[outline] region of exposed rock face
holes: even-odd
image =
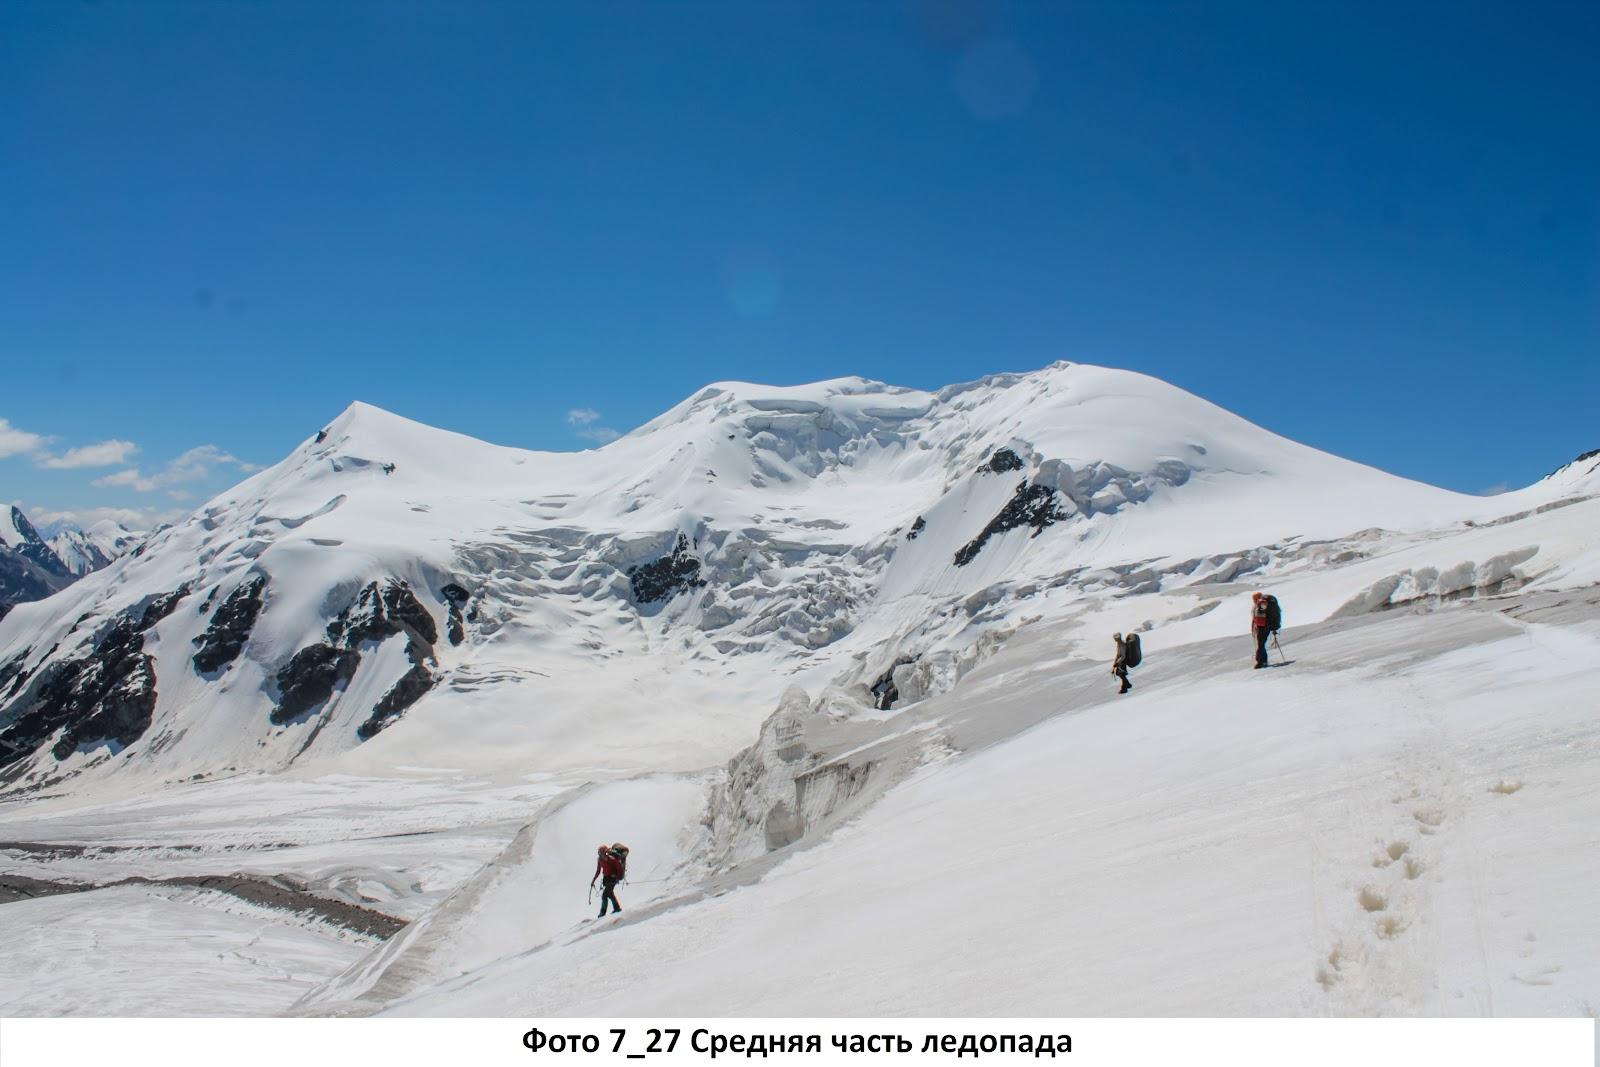
[[[358,728],[357,733],[362,740],[370,739],[399,717],[433,686],[435,680],[424,662],[413,662],[413,666],[385,695],[374,708],[370,717]],[[408,644],[408,655],[413,654],[414,646]]]
[[[39,567],[31,561],[0,545],[0,611],[5,611],[15,604],[44,599],[63,587],[66,582]]]
[[[178,605],[191,591],[189,584],[185,583],[173,592],[157,597],[148,604],[142,614],[139,625],[141,630],[147,630],[170,615]]]
[[[910,529],[905,536],[908,541],[915,540],[920,533],[926,528],[926,519],[922,516],[918,516]]]
[[[46,573],[69,582],[74,577],[69,569],[56,554],[49,544],[43,539],[18,507],[11,506],[8,527],[10,535],[0,538],[0,542],[7,544],[11,552],[32,563]]]
[[[355,604],[330,623],[327,629],[329,639],[351,648],[363,641],[380,639],[404,631],[432,646],[438,639],[437,626],[431,615],[417,599],[406,583],[391,579],[381,586],[375,581],[363,588]]]
[[[103,741],[125,746],[141,738],[151,725],[157,698],[157,681],[153,659],[143,651],[145,632],[169,614],[188,593],[186,586],[153,600],[141,611],[123,613],[91,644],[86,654],[55,661],[37,677],[29,680],[18,659],[0,670],[0,678],[11,683],[10,705],[0,710],[11,722],[0,735],[0,765],[12,763],[32,753],[52,734],[65,727],[51,751],[56,760],[64,760],[82,745]]]
[[[262,607],[267,580],[266,575],[259,575],[234,589],[216,610],[206,632],[193,642],[200,648],[193,658],[193,664],[197,672],[204,673],[218,670],[231,664],[242,651]]]
[[[438,638],[437,624],[406,583],[391,578],[383,583],[371,582],[360,591],[355,602],[327,625],[326,640],[299,650],[276,676],[281,696],[269,719],[275,724],[284,726],[329,700],[338,686],[348,683],[362,662],[362,643],[379,641],[403,633],[407,638],[406,653],[413,666],[374,707],[372,713],[356,732],[363,740],[371,738],[395,720],[433,686],[435,679],[428,665],[434,661],[434,646]],[[459,609],[455,597],[445,594],[452,606],[452,619],[459,623]],[[452,585],[462,595],[466,590]]]
[[[277,705],[270,714],[270,720],[277,725],[287,724],[330,698],[336,685],[349,682],[360,663],[360,653],[326,644],[318,643],[299,650],[275,676],[281,694]]]
[[[70,584],[76,577],[38,533],[19,508],[12,506],[0,512],[0,618],[14,604],[44,599]]]
[[[1022,469],[1024,464],[1021,458],[1010,448],[1003,448],[996,451],[980,470],[995,473],[1001,473]]]
[[[1035,536],[1054,523],[1067,518],[1071,515],[1060,507],[1056,491],[1049,486],[1025,481],[1019,485],[1012,498],[972,541],[957,551],[953,559],[957,566],[964,566],[973,560],[992,536],[1025,526],[1032,526]]]
[[[465,636],[463,608],[470,598],[470,593],[460,585],[453,583],[448,583],[439,590],[448,604],[447,635],[452,646],[457,646],[461,644]]]
[[[680,531],[673,552],[650,563],[628,568],[627,574],[635,601],[639,603],[652,603],[670,598],[677,593],[705,586],[706,582],[700,578],[701,562],[691,554],[688,538]]]
[[[24,650],[21,654],[4,664],[0,664],[0,700],[7,699],[15,695],[15,690],[26,677],[27,672],[23,670],[23,665],[33,649],[29,648]],[[12,692],[5,691],[11,686]]]
[[[1573,467],[1595,459],[1600,458],[1600,449],[1594,449],[1581,453],[1569,462],[1555,469],[1547,477],[1553,476]]]
[[[148,654],[135,653],[118,662],[114,670],[106,672],[112,678],[98,699],[91,715],[67,729],[51,750],[57,760],[66,759],[81,744],[104,740],[125,746],[140,738],[151,724],[157,698],[154,662]]]

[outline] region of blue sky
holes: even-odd
[[[853,373],[925,388],[1067,358],[1127,367],[1164,377],[1289,437],[1400,473],[1469,492],[1530,482],[1600,440],[1600,4],[994,2],[584,3],[10,0],[0,11],[0,496],[50,516],[106,508],[171,513],[276,459],[355,398],[500,443],[570,449],[644,421],[707,381],[732,378],[785,384]]]

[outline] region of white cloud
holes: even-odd
[[[184,512],[162,509],[145,509],[114,507],[72,508],[56,509],[19,503],[18,504],[31,521],[42,528],[60,523],[85,529],[100,521],[112,520],[136,531],[149,530],[162,523],[175,521],[184,516]]]
[[[567,411],[566,422],[574,428],[578,436],[602,445],[614,440],[621,436],[619,432],[607,426],[595,425],[602,417],[600,412],[591,408],[577,408]]]
[[[60,470],[112,466],[127,463],[139,449],[134,443],[120,440],[109,440],[70,449],[60,456],[38,451],[34,457],[35,464],[41,468]]]
[[[98,488],[126,487],[142,492],[152,491],[159,487],[154,478],[145,478],[137,468],[131,468],[94,479],[92,485]]]
[[[13,427],[6,419],[0,418],[0,459],[19,454],[36,452],[49,441],[46,437]]]
[[[211,444],[207,444],[189,450],[172,460],[160,471],[147,475],[138,468],[129,468],[94,480],[93,485],[100,488],[124,487],[140,492],[149,492],[185,483],[203,480],[211,475],[213,468],[231,466],[248,473],[259,470],[258,466],[243,461]]]

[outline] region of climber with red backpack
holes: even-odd
[[[1281,609],[1275,596],[1258,591],[1252,594],[1252,606],[1251,629],[1256,642],[1255,655],[1255,670],[1269,666],[1267,647],[1268,640],[1281,629]]]
[[[625,844],[618,843],[608,846],[603,844],[598,847],[595,873],[591,880],[591,891],[596,880],[600,880],[603,887],[599,917],[606,917],[608,902],[618,915],[623,910],[615,895],[615,886],[626,879],[626,863],[629,850]]]

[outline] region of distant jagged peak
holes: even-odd
[[[26,544],[43,544],[43,539],[18,505],[12,505],[0,513],[0,543],[13,548]]]

